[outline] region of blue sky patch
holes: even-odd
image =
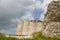
[[[32,14],[32,15],[35,19],[39,19],[41,14],[43,13],[43,10],[41,9],[35,9]]]

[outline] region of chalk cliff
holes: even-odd
[[[35,32],[43,32],[41,33],[45,36],[55,37],[53,36],[60,37],[60,1],[52,1],[48,6],[48,8],[44,18],[44,22],[43,22],[39,20],[25,20],[20,24],[18,24],[16,34],[19,35],[30,35]]]
[[[18,25],[17,30],[17,35],[30,35],[35,32],[43,31],[45,27],[44,28],[43,22],[42,22],[39,20],[24,20],[24,22]]]

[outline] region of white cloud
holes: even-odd
[[[38,0],[0,0],[0,21],[1,25],[0,23],[0,29],[3,31],[0,31],[6,33],[6,32],[10,33],[11,30],[7,31],[4,29],[7,29],[11,27],[11,28],[14,27],[16,28],[16,23],[20,23],[22,19],[23,20],[26,19],[30,20],[34,20],[34,18],[32,16],[32,12],[33,12],[35,8],[43,8],[41,9],[45,10],[45,12],[43,13],[42,14],[40,18],[41,19],[43,20],[44,16],[44,14],[46,11],[47,7],[46,9],[47,6],[46,5],[51,1],[49,0],[44,0],[43,4],[40,4],[42,3]]]
[[[34,18],[33,18],[31,13],[30,12],[26,12],[26,14],[20,19],[22,20],[26,20],[24,19],[30,20],[34,20]]]
[[[22,19],[23,20],[23,19],[33,19],[33,17],[32,17],[32,13],[34,9],[35,0],[0,0],[0,30],[2,30],[1,32],[4,32],[4,33],[7,32],[10,33],[10,30],[9,30],[9,32],[4,29],[11,29],[12,27],[15,27],[15,29],[17,24],[16,23],[20,23]],[[4,32],[4,30],[6,31]],[[2,29],[3,29],[3,30]]]
[[[5,30],[5,29],[0,30],[1,33],[10,34],[15,34],[16,32],[16,28],[12,28],[10,29]]]
[[[35,6],[37,9],[41,8],[41,1],[36,1]]]
[[[44,16],[47,10],[48,4],[53,0],[44,0],[44,1],[41,7],[44,11],[41,15],[40,18],[40,20],[44,21]]]
[[[15,18],[10,20],[14,23],[20,23],[21,21],[21,19],[19,18]]]

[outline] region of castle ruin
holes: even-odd
[[[60,1],[52,1],[48,6],[47,11],[44,18],[44,22],[43,22],[39,20],[23,20],[25,21],[20,24],[18,24],[16,32],[17,35],[30,35],[34,33],[35,32],[43,32],[41,33],[45,36],[55,37],[53,36],[60,37]]]

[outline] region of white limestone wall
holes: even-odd
[[[22,35],[23,25],[23,23],[17,25],[16,34],[18,35]]]
[[[35,30],[36,25],[35,27],[35,21],[30,21],[29,28],[29,32],[28,33],[29,35],[35,32],[36,28]]]
[[[22,33],[24,35],[28,35],[29,29],[29,21],[28,20],[24,20],[23,28]]]
[[[31,20],[27,21],[29,20],[24,20],[24,22],[23,23],[18,25],[17,28],[17,33],[16,31],[17,35],[30,35],[36,32],[43,31],[44,29],[44,27],[43,22],[36,20]]]
[[[36,25],[36,32],[43,31],[45,27],[44,26],[43,22],[38,22],[37,20]]]

